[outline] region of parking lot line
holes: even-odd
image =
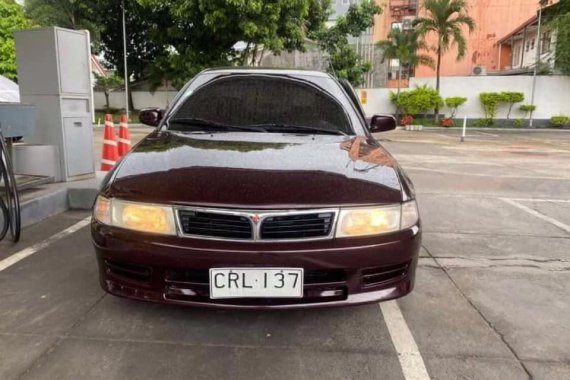
[[[501,200],[530,214],[551,224],[559,228],[568,233],[570,233],[570,226],[557,220],[537,211],[515,201],[515,200],[508,198],[500,198]]]
[[[566,199],[549,199],[529,198],[507,198],[513,201],[526,202],[535,202],[560,203],[570,203],[570,200]]]
[[[412,170],[430,172],[445,174],[466,176],[481,177],[505,178],[512,179],[535,179],[558,180],[570,180],[570,177],[550,176],[523,175],[499,174],[475,173],[471,173],[464,171],[462,172],[453,170],[439,169],[438,169],[406,165],[403,167],[407,170]]]
[[[90,223],[91,217],[85,218],[64,230],[54,235],[47,239],[22,250],[0,261],[0,272],[43,249],[55,242],[77,231],[86,226]]]
[[[487,132],[477,131],[473,131],[476,132],[478,134],[486,136],[497,137],[501,137],[498,135]]]
[[[383,302],[379,304],[382,313],[391,338],[397,353],[405,380],[429,380],[430,378],[417,345],[409,328],[396,301]]]

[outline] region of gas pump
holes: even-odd
[[[53,27],[42,29],[15,31],[16,52],[19,90],[21,103],[0,103],[0,241],[10,233],[13,240],[18,241],[20,233],[20,206],[18,190],[23,191],[41,183],[74,181],[93,177],[95,173],[93,150],[93,133],[92,129],[93,109],[90,58],[90,41],[88,32]],[[23,141],[12,146],[12,138],[24,137]]]
[[[10,232],[11,239],[17,242],[20,236],[20,228],[21,224],[19,194],[18,189],[19,187],[12,163],[12,139],[30,136],[35,132],[35,122],[36,118],[34,106],[20,103],[0,103],[0,241],[4,239]]]
[[[0,126],[0,184],[5,191],[0,196],[0,212],[2,216],[0,227],[0,242],[4,239],[9,231],[13,241],[18,243],[20,236],[20,228],[21,224],[19,196],[16,184],[16,181],[6,142]]]

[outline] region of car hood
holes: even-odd
[[[121,162],[112,176],[112,181],[104,186],[103,192],[106,196],[146,202],[222,207],[270,209],[382,204],[400,202],[402,198],[399,168],[394,159],[373,139],[364,137],[254,133],[185,134],[170,132],[155,132],[144,139]]]

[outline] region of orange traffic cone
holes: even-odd
[[[111,170],[119,158],[118,154],[117,145],[112,117],[113,116],[109,114],[105,114],[105,124],[102,156],[101,165],[101,171],[107,171]]]
[[[121,158],[128,153],[131,147],[130,135],[128,125],[128,120],[126,114],[121,114],[120,119],[120,124],[118,142],[118,153]]]

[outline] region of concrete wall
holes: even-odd
[[[176,90],[164,91],[157,90],[153,93],[146,91],[133,91],[132,94],[134,106],[135,109],[140,109],[150,107],[159,107],[163,108],[167,106],[169,102],[173,99],[177,92]],[[125,108],[125,97],[124,92],[120,91],[111,92],[109,98],[110,107],[120,109]],[[94,92],[94,97],[95,109],[105,109],[105,95],[101,92]]]
[[[458,96],[468,97],[468,102],[459,109],[458,117],[480,118],[484,116],[479,100],[479,93],[484,92],[517,91],[525,94],[525,103],[530,103],[532,84],[532,76],[471,76],[467,77],[441,77],[441,93],[443,97]],[[538,107],[534,117],[541,119],[548,119],[554,115],[563,114],[570,115],[570,77],[560,76],[538,76],[537,81],[535,103]],[[389,100],[389,93],[396,89],[380,88],[367,89],[368,101],[364,108],[367,114],[384,113],[392,113],[396,110]],[[153,94],[147,91],[133,91],[133,99],[135,110],[147,107],[165,107],[170,100],[175,96],[176,91],[157,91]],[[125,97],[123,92],[111,92],[110,97],[111,108],[124,108]],[[410,88],[425,84],[435,87],[435,78],[410,78]],[[105,104],[103,93],[95,92],[94,97],[96,109],[103,109]],[[524,115],[518,111],[518,104],[513,107],[512,117],[516,118]],[[501,107],[498,114],[498,118],[504,118],[506,114],[506,107]],[[442,112],[449,112],[445,108]]]
[[[484,114],[479,101],[479,93],[484,92],[516,91],[525,93],[525,103],[530,103],[532,84],[532,76],[472,76],[468,77],[441,77],[441,93],[443,97],[460,96],[468,98],[466,104],[459,108],[458,117],[482,118]],[[561,114],[570,115],[570,77],[560,76],[537,77],[535,100],[537,107],[534,117],[538,119],[548,119],[552,116]],[[395,89],[378,88],[374,89],[367,89],[368,101],[364,106],[365,112],[369,115],[377,113],[392,113],[396,110],[389,100],[389,93]],[[427,84],[435,87],[435,78],[410,78],[410,88],[419,85]],[[522,113],[518,110],[518,104],[513,107],[512,118],[523,117]],[[500,107],[497,118],[502,118],[506,117],[507,107]],[[441,111],[448,113],[447,108]]]

